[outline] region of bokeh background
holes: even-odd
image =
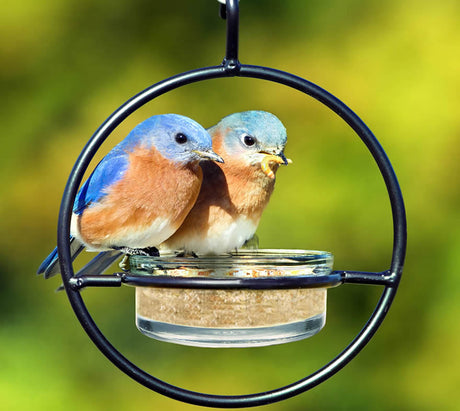
[[[187,70],[221,63],[225,49],[225,22],[219,19],[217,1],[74,0],[6,1],[0,14],[1,147],[0,154],[0,408],[6,410],[193,410],[199,407],[172,401],[133,382],[104,358],[87,337],[70,308],[65,293],[55,293],[60,278],[45,281],[35,275],[38,264],[55,244],[57,213],[66,179],[83,145],[106,117],[131,96],[156,82]],[[263,65],[288,71],[321,85],[350,106],[372,129],[390,157],[401,184],[408,212],[408,254],[402,283],[386,321],[358,357],[327,382],[306,393],[278,404],[260,407],[269,410],[458,410],[460,401],[459,257],[460,39],[460,3],[455,0],[425,1],[332,0],[325,2],[315,1],[243,0],[240,7],[240,56],[242,63]],[[341,119],[310,98],[294,90],[260,80],[232,78],[199,83],[181,88],[152,101],[127,119],[105,142],[95,162],[133,127],[149,115],[172,112],[188,115],[208,127],[230,112],[257,109],[272,111],[286,124],[289,140],[286,153],[295,162],[278,173],[277,187],[259,227],[260,247],[323,249],[334,252],[336,269],[387,270],[391,259],[392,231],[389,203],[381,176],[364,146]],[[84,299],[100,328],[124,355],[157,377],[188,389],[221,394],[243,394],[273,389],[307,376],[338,354],[364,325],[383,290],[379,287],[347,285],[328,291],[328,324],[317,336],[304,341],[264,348],[220,350],[177,346],[148,339],[135,330],[133,288],[84,290]]]

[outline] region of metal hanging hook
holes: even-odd
[[[220,14],[222,18],[227,20],[226,43],[226,54],[222,64],[227,72],[238,72],[240,65],[238,58],[239,28],[239,0],[226,0],[224,5],[222,0],[218,0],[221,4]]]

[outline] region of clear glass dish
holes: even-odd
[[[143,334],[156,339],[186,345],[209,347],[241,347],[273,345],[307,338],[319,332],[326,323],[326,288],[262,289],[209,289],[136,287],[136,325]],[[235,278],[273,278],[326,275],[331,273],[333,262],[332,254],[320,251],[290,250],[239,250],[233,253],[218,256],[190,257],[176,257],[172,253],[159,257],[129,256],[131,274],[154,276],[162,275],[181,277],[210,277],[218,279]]]

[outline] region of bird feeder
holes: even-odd
[[[215,282],[216,289],[207,289],[152,287],[136,287],[136,323],[139,330],[145,335],[161,340],[188,345],[214,347],[239,347],[260,346],[284,343],[309,337],[320,331],[326,320],[326,286],[317,287],[292,288],[299,278],[310,280],[329,275],[332,270],[332,255],[326,252],[299,250],[239,250],[227,255],[182,258],[178,258],[173,254],[159,257],[133,256],[129,257],[132,274],[160,277],[173,281],[177,278],[195,281],[205,278]],[[227,281],[234,287],[234,280],[243,282],[244,288],[228,289],[223,286]],[[269,288],[270,282],[274,288]]]
[[[72,170],[65,188],[59,214],[58,231],[58,252],[63,283],[70,303],[82,326],[99,350],[122,371],[141,384],[163,395],[192,404],[225,408],[247,407],[272,403],[300,394],[325,381],[351,361],[370,340],[383,321],[395,296],[401,278],[407,241],[404,203],[397,179],[390,162],[375,136],[358,116],[342,102],[324,89],[298,76],[268,67],[242,64],[238,58],[239,7],[237,0],[226,0],[226,4],[221,6],[221,16],[227,20],[226,53],[222,64],[184,72],[150,86],[119,107],[96,131],[83,149]],[[294,250],[252,250],[231,254],[225,258],[205,257],[192,261],[167,255],[159,258],[132,256],[130,271],[111,274],[76,276],[73,270],[69,243],[72,206],[86,169],[100,146],[113,130],[131,114],[148,102],[170,91],[186,85],[213,79],[230,77],[244,77],[282,84],[315,99],[340,116],[364,143],[377,164],[386,185],[391,206],[394,232],[392,257],[390,267],[380,272],[343,271],[332,269],[332,257],[329,253]],[[214,395],[190,391],[164,382],[147,373],[125,358],[102,334],[87,309],[81,295],[82,288],[91,287],[107,287],[134,286],[137,290],[137,325],[142,332],[155,338],[187,344],[209,346],[245,346],[287,342],[312,335],[324,325],[327,288],[349,283],[381,286],[383,291],[374,311],[362,329],[343,351],[320,369],[305,378],[275,390],[247,395]],[[225,315],[225,309],[234,310],[236,306],[253,307],[262,301],[270,310],[270,299],[297,299],[301,307],[296,311],[290,307],[284,312],[267,312],[261,316],[236,315],[237,321],[232,323]],[[183,318],[187,297],[190,304],[201,304],[202,318]],[[223,325],[205,311],[211,295],[214,299],[214,307],[221,307]],[[159,313],[157,309],[162,301],[175,305],[176,313]],[[270,321],[270,315],[277,316],[276,321]]]

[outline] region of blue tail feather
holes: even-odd
[[[55,264],[57,259],[58,259],[57,246],[45,259],[41,264],[37,270],[37,274],[44,274],[48,267],[53,265]]]
[[[58,252],[57,253],[57,246],[45,259],[41,264],[37,270],[37,274],[43,274],[46,279],[52,277],[60,272]],[[70,249],[72,261],[76,258],[85,247],[77,240],[73,236],[70,239]]]
[[[119,251],[113,250],[115,251],[107,251],[101,252],[77,272],[76,276],[91,275],[96,275],[103,274],[106,269],[110,267],[116,260],[120,258],[124,254]]]

